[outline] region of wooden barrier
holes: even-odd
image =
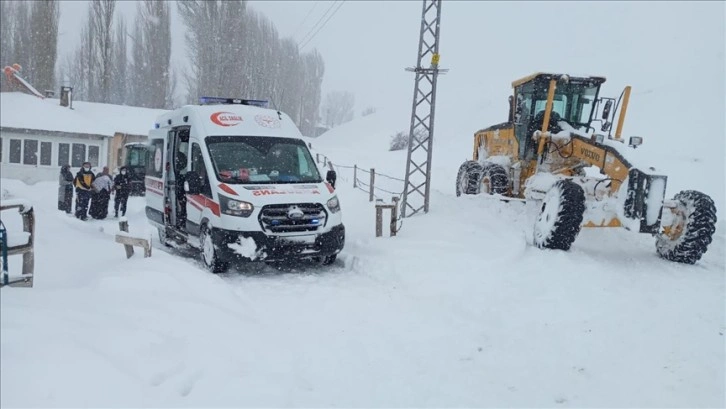
[[[11,280],[6,271],[7,265],[3,264],[3,275],[0,286],[29,287],[33,287],[34,263],[34,240],[35,220],[33,207],[25,203],[12,203],[15,201],[9,200],[4,205],[0,205],[0,211],[18,208],[22,218],[23,226],[23,232],[28,234],[28,238],[27,243],[15,246],[7,246],[8,237],[6,231],[4,231],[2,241],[4,263],[8,257],[14,255],[23,255],[22,274],[20,277],[15,277]],[[13,204],[6,204],[10,202]]]
[[[115,237],[115,242],[123,244],[125,249],[127,258],[133,257],[134,252],[133,246],[142,247],[144,250],[144,257],[151,257],[152,252],[150,240],[139,238],[133,237],[128,234],[128,222],[124,220],[119,222],[119,226],[121,233],[118,233]]]

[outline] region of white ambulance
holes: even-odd
[[[345,234],[340,205],[335,189],[335,171],[328,171],[324,180],[297,128],[287,114],[268,108],[266,101],[202,97],[200,105],[188,105],[159,116],[149,135],[149,158],[145,180],[148,221],[158,228],[160,241],[168,246],[174,243],[198,248],[207,267],[214,272],[223,272],[232,261],[260,261],[273,262],[307,258],[330,265],[344,246]]]

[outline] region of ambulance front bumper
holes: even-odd
[[[285,236],[269,235],[259,231],[244,232],[213,228],[212,233],[212,238],[218,250],[220,259],[226,262],[247,262],[262,261],[273,262],[335,255],[343,249],[345,241],[345,229],[342,223],[333,227],[327,232],[309,235]]]

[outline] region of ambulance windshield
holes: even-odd
[[[214,136],[206,138],[206,142],[217,178],[221,182],[233,184],[282,183],[321,183],[322,179],[316,165],[303,141],[298,139],[277,137],[234,136]]]

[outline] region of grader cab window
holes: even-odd
[[[587,86],[583,84],[573,83],[568,84],[558,84],[553,103],[553,112],[557,113],[561,119],[565,121],[574,127],[588,127],[591,121],[591,116],[599,86]],[[544,110],[546,103],[546,96],[541,103],[541,110]]]
[[[550,119],[549,132],[561,132],[559,124],[563,121],[576,128],[589,126],[592,120],[593,109],[597,98],[600,85],[600,81],[591,81],[587,79],[574,79],[568,82],[558,82],[555,91]],[[545,114],[549,82],[548,78],[538,78],[515,87],[515,134],[518,140],[520,149],[519,158],[532,158],[535,152],[536,146],[532,140],[532,134],[542,127]]]
[[[567,95],[556,94],[554,98],[552,107],[552,111],[558,114],[561,118],[565,117],[564,113],[567,105]],[[544,99],[538,99],[535,104],[535,110],[536,115],[542,115],[546,108],[546,103],[547,101],[545,97]]]
[[[573,85],[572,101],[568,109],[566,117],[568,122],[575,125],[588,126],[592,119],[592,113],[598,92],[599,86],[586,87],[581,85]]]
[[[515,89],[515,135],[518,141],[520,158],[531,158],[534,151],[534,144],[531,138],[531,133],[535,128],[535,114],[541,109],[539,101],[542,101],[542,95],[546,103],[546,90],[542,93],[535,90],[534,83],[527,83]]]

